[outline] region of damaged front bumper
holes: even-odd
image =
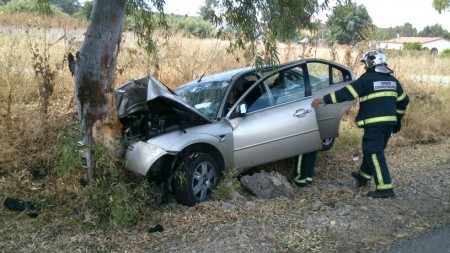
[[[126,168],[141,175],[146,176],[148,171],[151,167],[157,160],[169,152],[163,149],[152,144],[146,142],[138,141],[129,145],[128,149],[127,149],[125,158],[126,160]]]

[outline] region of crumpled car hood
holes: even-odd
[[[151,76],[147,76],[142,78],[131,81],[116,89],[116,105],[119,119],[129,117],[138,112],[147,112],[161,114],[170,112],[175,113],[182,118],[189,117],[206,124],[211,122],[211,121],[171,91],[165,86]]]

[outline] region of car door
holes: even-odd
[[[353,72],[347,67],[328,61],[316,59],[306,62],[307,71],[313,98],[320,98],[329,93],[335,91],[344,87],[354,80],[355,76]],[[321,139],[334,138],[338,136],[339,132],[339,127],[340,121],[344,114],[349,110],[351,106],[355,104],[357,100],[331,105],[321,105],[315,108]]]
[[[315,113],[311,106],[312,99],[310,90],[307,86],[303,74],[304,65],[299,65],[285,67],[277,71],[270,73],[253,84],[236,103],[227,117],[233,128],[234,156],[234,166],[243,169],[270,162],[321,149],[322,146]]]

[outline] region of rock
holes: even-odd
[[[293,198],[294,192],[293,188],[286,178],[278,172],[265,173],[267,172],[260,172],[252,175],[248,175],[241,178],[241,182],[243,186],[250,190],[252,193],[261,198],[268,199],[284,196],[289,198]]]
[[[323,205],[323,204],[322,202],[318,200],[319,201],[316,201],[313,205],[312,209],[313,211],[317,211],[321,209]]]
[[[255,209],[256,208],[256,204],[254,202],[250,201],[249,201],[245,203],[245,208],[250,209]]]
[[[237,191],[233,191],[231,194],[231,198],[232,200],[236,200],[244,202],[246,201],[245,197],[243,196],[238,192]]]
[[[237,207],[233,205],[228,203],[223,203],[222,205],[222,209],[225,211],[229,211],[234,209]]]

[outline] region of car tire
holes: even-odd
[[[327,151],[331,149],[334,144],[335,140],[335,138],[327,138],[322,140],[322,147],[321,151]]]
[[[212,156],[206,153],[198,152],[191,152],[184,156],[181,161],[174,174],[174,191],[179,204],[189,206],[193,206],[210,198],[213,191],[217,184],[219,175],[219,166]]]

